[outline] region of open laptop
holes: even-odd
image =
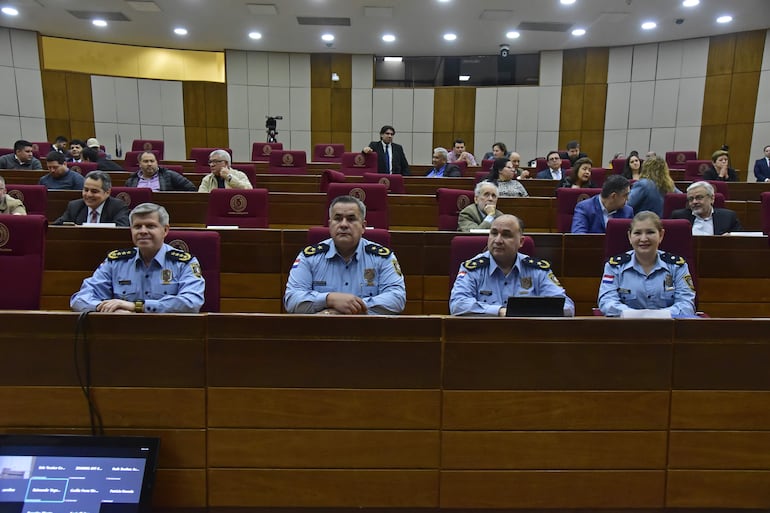
[[[510,296],[507,302],[506,311],[506,317],[564,317],[564,310],[563,312],[565,297],[552,297],[548,296],[544,297],[528,296]]]

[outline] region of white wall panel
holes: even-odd
[[[264,86],[268,85],[268,54],[264,52],[247,52],[247,85],[257,85]]]
[[[560,86],[539,87],[538,112],[538,118],[536,127],[538,131],[544,130],[547,131],[558,131],[560,122],[560,112],[561,90]]]
[[[680,41],[675,41],[671,42],[658,44],[657,68],[656,79],[660,80],[680,78],[682,65],[683,49],[683,43]]]
[[[285,126],[289,127],[293,130],[310,131],[311,127],[311,121],[310,117],[311,111],[311,97],[310,88],[298,88],[292,87],[290,90],[290,105],[289,118],[290,124]],[[284,125],[281,120],[279,128]]]
[[[434,105],[434,89],[414,89],[414,111],[413,132],[432,133],[433,129]],[[378,133],[380,127],[376,127]]]
[[[770,71],[764,69],[760,74],[757,103],[755,113],[755,123],[762,122],[770,122]],[[770,47],[766,47],[765,54],[770,53]]]
[[[289,53],[276,53],[272,52],[268,54],[268,75],[269,85],[272,87],[290,87],[290,74]]]
[[[163,125],[162,113],[163,115],[161,92],[161,82],[154,80],[146,80],[140,79],[137,83],[138,89],[139,111],[141,125]]]
[[[366,146],[371,142],[371,135],[369,131],[363,132],[355,132],[355,131],[351,133],[351,151],[359,151]]]
[[[609,52],[608,67],[608,84],[627,82],[631,81],[631,68],[633,60],[633,47],[628,46],[624,47],[618,47],[610,48]]]
[[[521,87],[519,91],[517,119],[517,132],[526,131],[537,131],[538,114],[539,88],[533,87]]]
[[[404,132],[413,132],[414,98],[413,89],[402,88],[404,89],[393,89],[393,125],[398,130]]]
[[[18,97],[20,115],[23,117],[34,117],[45,118],[41,75],[39,70],[17,69],[16,74],[17,85],[16,90]]]
[[[628,127],[631,92],[631,86],[630,82],[623,82],[621,83],[612,83],[608,84],[605,112],[605,130],[623,129],[624,130]]]
[[[651,81],[647,82],[632,82],[631,89],[628,128],[639,128],[650,127],[652,124],[652,117],[654,93],[654,82]]]
[[[278,122],[279,130],[282,128],[287,131],[292,130],[292,123],[289,115],[290,111],[290,89],[287,87],[276,87],[270,86],[268,93],[269,100],[268,107],[268,111],[262,115],[262,126],[264,126],[265,119],[264,116],[269,115],[271,116],[280,115],[284,116],[284,120]]]
[[[351,65],[352,76],[351,79],[351,84],[353,89],[373,89],[373,83],[374,65],[373,56],[369,55],[353,55]]]
[[[753,170],[755,161],[760,158],[764,158],[764,147],[770,144],[770,122],[754,123],[751,150],[751,156],[749,162],[749,169],[747,170],[748,180],[746,181],[756,181]]]
[[[10,36],[10,29],[0,27],[0,66],[13,67],[13,61],[11,49]]]
[[[12,116],[0,115],[0,141],[2,141],[3,147],[12,147],[14,141],[21,138],[21,131],[20,120],[17,115]]]
[[[683,47],[681,78],[690,77],[706,77],[709,47],[709,38],[701,38],[697,39],[687,40],[682,42]]]
[[[131,78],[115,78],[115,88],[117,115],[118,123],[140,124],[138,89],[137,79]]]
[[[249,128],[253,129],[260,127],[264,127],[265,119],[265,115],[278,115],[283,113],[268,113],[269,108],[268,103],[268,88],[264,86],[259,86],[249,85],[247,88]]]
[[[541,156],[544,158],[548,151],[558,148],[558,132],[552,132],[542,131],[537,133],[537,151],[533,154],[520,151],[518,146],[514,149],[522,155],[522,162],[527,162]]]
[[[433,133],[412,133],[411,143],[414,147],[420,149],[412,157],[408,158],[410,165],[430,165],[432,156],[433,144]],[[399,144],[402,141],[395,139]]]
[[[186,150],[185,131],[184,127],[170,126],[163,126],[164,152],[164,158],[170,160],[183,160],[188,158],[188,151]]]
[[[163,140],[163,125],[146,125],[142,124],[140,127],[141,139]],[[165,155],[165,144],[164,146],[164,157]]]
[[[641,45],[634,46],[633,51],[633,59],[631,81],[635,82],[655,79],[657,64],[658,44]]]
[[[657,152],[658,155],[665,156],[665,152],[674,150],[675,149],[673,144],[675,139],[675,128],[671,127],[672,128],[654,128],[651,130],[650,143],[650,148]]]
[[[684,127],[681,126],[676,128],[674,139],[673,150],[692,150],[697,151],[699,147],[700,130],[700,126]]]
[[[563,51],[543,51],[540,55],[540,78],[539,82],[540,86],[561,86],[562,82],[563,58]]]
[[[475,109],[475,126],[476,130],[487,131],[493,131],[496,125],[497,109],[497,88],[492,87],[476,88]]]
[[[474,135],[475,143],[474,153],[477,163],[481,164],[483,157],[486,152],[491,151],[492,145],[497,141],[495,138],[495,133],[488,130],[479,132],[477,130]]]
[[[372,89],[351,89],[351,129],[353,133],[360,132],[364,132],[368,134],[371,130],[372,124]]]
[[[643,129],[629,129],[627,133],[627,152],[634,150],[638,151],[642,156],[649,150],[657,151],[656,149],[650,147],[650,133],[651,131],[648,127]]]
[[[6,67],[0,67],[0,91],[3,91],[0,95],[0,115],[19,116],[19,108],[16,87],[15,72],[14,68]],[[18,128],[18,121],[16,124]],[[2,144],[6,144],[4,141]]]
[[[40,66],[36,32],[21,30],[11,30],[10,34],[12,51],[14,67],[18,68],[39,70]]]
[[[290,83],[291,87],[302,87],[309,88],[311,85],[311,73],[310,54],[290,54],[289,60],[290,70]]]
[[[493,139],[493,143],[499,141],[505,143],[508,151],[517,151],[516,138],[516,132],[510,131],[501,131],[495,133]],[[487,151],[491,151],[491,144],[489,149],[485,149],[484,153]]]
[[[225,61],[226,81],[228,85],[247,85],[247,53],[243,51],[231,50],[225,50]]]
[[[373,90],[372,119],[372,130],[378,133],[381,126],[386,125],[392,125],[393,115],[393,89],[378,88]],[[400,128],[394,126],[398,134]]]
[[[685,78],[680,81],[680,92],[678,100],[676,125],[679,126],[695,126],[700,127],[702,118],[702,113],[705,90],[705,77],[698,77],[696,78]]]
[[[113,123],[117,123],[117,114],[114,78],[97,76],[91,75],[91,82],[92,102],[95,122]]]
[[[245,128],[229,128],[228,133],[229,147],[233,150],[232,161],[251,161],[251,142],[249,138],[249,130]]]
[[[161,81],[162,114],[163,124],[171,126],[184,126],[183,84],[179,81]],[[243,107],[245,110],[246,106],[244,103]]]
[[[32,118],[28,117],[20,117],[21,138],[31,141],[45,141],[47,140],[45,119],[37,117]],[[12,147],[12,143],[8,145]]]
[[[309,131],[294,130],[290,134],[290,138],[284,144],[284,148],[288,148],[294,150],[305,150],[309,158],[312,154],[311,141],[311,132]]]
[[[228,117],[228,127],[235,129],[248,128],[248,90],[247,86],[241,85],[227,85]]]
[[[537,156],[538,142],[538,132],[532,131],[525,131],[523,132],[517,132],[516,139],[516,146],[515,150],[522,156],[522,165]]]
[[[495,130],[499,132],[504,131],[516,131],[519,96],[519,88],[513,87],[502,87],[497,89],[497,109],[495,125]]]
[[[602,167],[607,167],[611,165],[611,161],[615,154],[619,152],[623,153],[625,156],[628,153],[626,141],[627,137],[627,130],[623,129],[617,130],[604,130],[603,150],[602,161],[601,163]],[[594,165],[598,164],[595,161]]]
[[[655,82],[653,117],[652,127],[674,127],[677,122],[676,117],[680,82],[677,78],[670,80],[659,80]]]

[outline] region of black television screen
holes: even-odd
[[[56,435],[0,435],[0,513],[131,513],[149,511],[154,481],[159,443],[159,438]]]

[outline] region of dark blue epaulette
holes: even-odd
[[[170,259],[175,261],[184,262],[188,262],[192,259],[192,255],[187,252],[175,249],[167,251],[166,256]]]
[[[465,261],[462,265],[465,269],[469,271],[473,271],[487,267],[490,263],[490,259],[487,257],[479,257]]]
[[[673,254],[668,252],[664,252],[664,253],[660,255],[661,260],[666,263],[674,264],[678,266],[685,265],[686,261],[683,257],[679,256]]]
[[[308,257],[320,254],[324,254],[327,253],[330,247],[327,243],[319,243],[317,244],[308,246],[304,248],[303,253],[304,256]]]
[[[532,267],[547,271],[551,269],[551,265],[549,261],[544,259],[536,260],[531,257],[526,257],[521,260],[522,264],[529,267]]]
[[[365,252],[369,254],[376,255],[385,258],[389,257],[393,252],[388,248],[374,243],[365,245]]]
[[[626,264],[626,263],[630,262],[631,258],[631,253],[621,253],[621,254],[610,257],[607,262],[612,266],[615,267]]]
[[[120,249],[111,251],[107,256],[107,259],[111,261],[123,260],[127,260],[133,258],[137,252],[136,248],[128,248],[126,249]]]

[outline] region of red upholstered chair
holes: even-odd
[[[687,208],[687,203],[686,194],[678,193],[668,193],[664,196],[663,217],[667,219],[670,218],[673,211],[678,209]],[[715,192],[714,201],[714,208],[725,208],[725,199],[724,195],[718,192]]]
[[[612,171],[604,168],[591,168],[591,180],[598,188],[602,187],[605,181],[608,174],[612,174]]]
[[[40,300],[44,267],[45,246],[47,223],[45,216],[37,215],[0,215],[0,281],[3,285],[3,290],[14,292],[0,294],[0,309],[36,310],[40,308]]]
[[[762,230],[765,235],[770,235],[770,192],[763,192],[760,194],[761,206],[761,216]]]
[[[344,144],[332,143],[321,143],[314,145],[312,160],[314,162],[341,162],[342,156],[345,151],[345,147]]]
[[[483,171],[476,171],[474,177],[475,178],[474,183],[478,183],[486,179],[489,175],[489,171],[485,171],[481,170]]]
[[[686,161],[697,160],[697,151],[689,151],[675,150],[666,152],[665,159],[669,169],[685,169]]]
[[[342,172],[330,169],[325,169],[321,174],[319,183],[320,187],[320,192],[327,192],[329,187],[329,183],[346,183],[346,176]]]
[[[436,192],[436,197],[438,204],[438,229],[445,231],[456,231],[458,227],[458,222],[459,212],[474,202],[474,191],[445,188],[438,188]]]
[[[97,170],[98,164],[93,162],[69,162],[67,164],[70,170],[77,172],[84,176],[85,176],[92,171]]]
[[[157,150],[158,161],[164,159],[164,141],[162,140],[134,139],[132,143],[131,151],[153,151],[154,154]]]
[[[379,183],[384,185],[388,188],[388,193],[395,194],[406,194],[403,174],[382,174],[375,172],[371,173],[364,173],[363,178],[364,182],[369,183]]]
[[[252,145],[251,161],[260,161],[265,162],[269,161],[270,154],[276,150],[283,150],[283,143],[254,142]]]
[[[210,193],[206,220],[206,224],[210,226],[225,225],[233,225],[242,228],[268,228],[268,189],[213,189]]]
[[[129,187],[119,186],[113,186],[110,192],[111,196],[121,200],[125,203],[130,210],[140,204],[145,203],[152,202],[152,190],[148,188]]]
[[[543,170],[547,168],[547,159],[543,157],[537,157],[535,163],[535,168],[534,172],[531,172],[532,178],[538,172]]]
[[[727,182],[716,180],[708,180],[708,183],[710,183],[714,189],[716,193],[721,193],[725,200],[729,200],[729,188]],[[718,207],[721,208],[723,207]]]
[[[366,218],[367,226],[374,228],[389,229],[389,217],[387,195],[387,189],[385,185],[377,183],[330,183],[327,192],[327,211],[333,199],[339,196],[348,195],[355,197],[363,202],[367,209]],[[328,219],[326,219],[323,225],[328,226]]]
[[[301,150],[287,150],[283,151],[273,151],[270,155],[268,163],[268,172],[272,174],[307,174],[307,165],[306,152]]]
[[[457,161],[451,164],[458,166],[461,171],[461,176],[466,176],[466,173],[469,172],[469,168],[467,162],[463,160],[464,161]],[[473,168],[473,171],[475,171],[475,168]],[[469,176],[473,176],[472,174]]]
[[[623,172],[627,158],[619,158],[617,159],[612,159],[611,162],[612,168],[615,173],[620,174]]]
[[[256,187],[256,165],[249,163],[232,163],[231,166],[232,168],[243,172],[247,177],[252,186],[252,187]]]
[[[703,173],[712,166],[712,162],[709,160],[692,160],[686,162],[685,167],[684,180],[689,181],[696,181],[703,180]]]
[[[199,173],[210,173],[210,168],[208,162],[210,153],[219,148],[192,148],[190,151],[190,159],[195,161],[194,172]],[[230,155],[232,160],[232,150],[229,148],[224,148]]]
[[[198,259],[201,267],[202,274],[206,282],[204,296],[205,300],[200,312],[220,312],[220,237],[219,233],[213,230],[170,230],[165,239],[166,243],[176,248],[190,253]]]
[[[561,233],[570,233],[572,220],[575,208],[578,202],[584,200],[601,193],[601,188],[557,188],[556,193],[557,221],[557,231]]]
[[[139,168],[139,158],[142,153],[145,153],[145,151],[132,151],[126,152],[124,157],[123,166],[127,171],[137,171]],[[159,150],[148,150],[155,155],[157,161],[160,162],[161,159]]]
[[[449,284],[450,292],[453,285],[460,267],[463,262],[472,258],[476,255],[483,252],[487,249],[488,235],[458,235],[451,239],[450,250]],[[534,256],[535,248],[534,240],[528,236],[523,236],[519,252],[530,256]]]
[[[366,229],[363,238],[389,248],[391,247],[391,239],[390,232],[385,229],[375,229]],[[313,227],[309,228],[307,236],[307,244],[311,245],[316,244],[331,237],[330,236],[329,227],[323,226],[321,227]]]
[[[378,157],[376,152],[371,152],[367,154],[359,152],[344,152],[341,157],[340,171],[346,175],[351,176],[361,176],[365,173],[371,172],[378,173]]]
[[[6,184],[6,193],[10,196],[21,201],[24,205],[28,215],[39,215],[46,216],[47,206],[47,188],[43,185],[24,185]]]
[[[47,155],[51,150],[52,146],[50,142],[31,142],[32,146],[33,154],[36,158],[41,159],[45,159]]]
[[[0,156],[7,154],[12,154],[14,153],[14,149],[12,148],[0,148]]]
[[[487,174],[491,171],[494,161],[494,159],[483,159],[480,164],[481,164],[481,170],[487,173]]]

